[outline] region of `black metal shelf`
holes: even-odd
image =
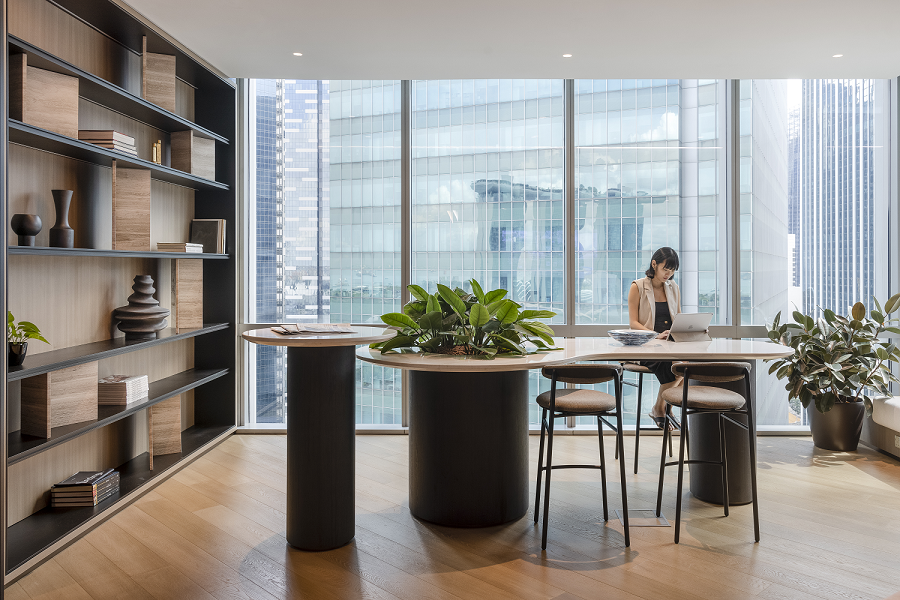
[[[207,427],[194,426],[182,432],[182,453],[154,456],[154,470],[150,470],[148,453],[142,454],[116,468],[120,475],[120,488],[118,493],[93,507],[61,508],[47,507],[12,525],[7,530],[7,572],[16,569],[74,530],[88,522],[116,504],[119,500],[128,496],[213,440],[232,429],[235,425],[216,425]]]
[[[179,185],[197,190],[206,189],[225,190],[230,189],[228,185],[191,174],[120,152],[103,148],[99,146],[40,128],[14,119],[8,119],[10,142],[109,167],[115,158],[119,167],[132,168],[141,168],[150,170],[153,179]]]
[[[22,434],[20,430],[8,434],[8,465],[12,465],[96,429],[110,424],[156,404],[212,381],[228,373],[228,369],[191,369],[149,384],[149,396],[144,400],[125,405],[118,406],[100,405],[98,411],[98,419],[52,428],[51,438],[41,438]]]
[[[8,381],[15,381],[61,369],[99,360],[165,343],[198,336],[229,328],[227,323],[205,324],[202,328],[190,329],[180,329],[170,328],[160,331],[157,338],[145,340],[126,340],[122,337],[51,351],[26,357],[23,365],[8,368]]]
[[[173,259],[216,259],[221,260],[230,258],[229,254],[167,252],[155,251],[139,251],[117,250],[82,248],[64,248],[29,246],[8,246],[8,255],[32,255],[61,257],[66,256],[112,257],[123,258],[150,258]]]
[[[10,49],[15,53],[28,53],[28,65],[58,73],[79,78],[80,96],[159,129],[170,132],[192,129],[198,136],[228,144],[228,139],[133,94],[124,89],[85,71],[10,34],[8,38]]]

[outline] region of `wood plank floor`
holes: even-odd
[[[554,472],[548,551],[540,551],[540,533],[529,514],[514,523],[481,530],[450,529],[419,522],[408,513],[407,436],[357,436],[357,534],[353,544],[320,554],[295,551],[285,546],[285,437],[235,435],[6,590],[7,599],[254,599],[534,599],[772,599],[881,600],[900,591],[900,462],[862,447],[858,453],[836,453],[814,449],[809,438],[764,437],[759,439],[762,542],[753,544],[751,507],[733,507],[730,516],[685,494],[682,544],[673,544],[673,528],[632,528],[632,547],[626,550],[619,521],[602,522],[599,471]],[[627,476],[631,508],[651,508],[655,502],[659,437],[642,443],[641,473]],[[595,461],[598,445],[595,436],[557,436],[554,461]],[[674,469],[669,469],[664,512],[674,521]],[[617,469],[610,469],[610,509],[620,506]],[[537,437],[531,436],[533,460],[537,454]],[[607,456],[612,457],[612,438],[607,438]],[[626,449],[633,448],[633,438],[626,438]]]

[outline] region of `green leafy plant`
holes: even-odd
[[[16,325],[15,319],[12,313],[8,310],[8,342],[19,344],[27,342],[30,339],[36,339],[45,343],[49,343],[42,335],[38,327],[32,323],[27,321],[21,321]]]
[[[418,285],[407,286],[414,299],[403,307],[403,312],[381,315],[382,322],[397,329],[395,337],[369,346],[384,353],[415,349],[429,353],[476,356],[489,359],[496,356],[525,355],[540,351],[556,350],[551,327],[534,319],[553,318],[557,313],[545,310],[523,310],[520,304],[505,298],[508,292],[501,289],[484,292],[478,281],[471,279],[472,293],[438,284],[436,293],[430,294]],[[536,351],[525,346],[528,342],[536,346]]]
[[[828,412],[838,402],[864,402],[867,415],[872,413],[872,392],[889,395],[888,383],[899,380],[890,370],[889,361],[900,360],[900,349],[893,343],[880,337],[885,333],[900,334],[900,328],[889,324],[900,319],[888,317],[900,308],[900,293],[891,297],[883,306],[874,298],[875,309],[868,313],[864,303],[858,302],[853,306],[849,317],[838,315],[830,310],[824,310],[822,318],[814,319],[797,311],[793,312],[794,323],[780,324],[781,312],[768,329],[768,336],[771,340],[793,348],[795,354],[781,359],[775,359],[768,372],[788,382],[785,387],[789,393],[789,399],[798,399],[806,409],[812,402],[820,413]]]

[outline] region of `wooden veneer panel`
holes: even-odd
[[[177,453],[182,452],[181,423],[182,419],[181,396],[179,395],[159,403],[149,408],[148,413],[150,467],[152,471],[154,456]]]
[[[97,397],[98,361],[55,371],[23,380],[21,407],[22,414],[21,429],[23,433],[49,439],[52,428],[97,419],[98,411]]]
[[[17,54],[10,57],[10,78],[9,83],[10,117],[41,128],[77,139],[78,135],[78,98],[79,79],[27,65],[27,54]]]
[[[167,55],[148,52],[147,48],[146,37],[144,37],[142,47],[142,87],[144,99],[174,113],[176,109],[176,59],[175,55]]]
[[[151,172],[147,169],[129,169],[119,168],[114,162],[113,169],[113,249],[118,250],[151,251]]]
[[[215,181],[215,141],[199,137],[191,130],[171,133],[171,166],[176,169]]]
[[[175,329],[203,327],[203,261],[190,259],[175,259],[175,281],[173,286],[175,294]]]

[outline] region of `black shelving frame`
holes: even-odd
[[[8,118],[7,86],[0,86],[0,111],[8,126],[0,128],[1,221],[7,222],[8,144],[17,144],[96,164],[148,169],[154,179],[194,189],[195,218],[225,218],[229,247],[224,254],[199,254],[8,246],[7,227],[1,228],[0,241],[8,251],[0,257],[3,286],[0,302],[6,307],[6,264],[10,256],[89,257],[99,260],[111,258],[202,259],[204,278],[204,317],[207,324],[196,330],[164,330],[158,339],[132,342],[119,338],[29,356],[21,367],[0,370],[7,382],[188,338],[194,339],[194,368],[151,383],[148,398],[128,406],[100,406],[97,420],[52,429],[50,439],[22,436],[20,432],[7,433],[7,386],[0,388],[0,458],[6,468],[95,430],[130,417],[156,403],[193,389],[194,399],[194,425],[182,432],[182,453],[153,457],[154,471],[150,469],[147,452],[117,466],[121,479],[119,494],[94,507],[59,509],[47,507],[7,528],[6,469],[0,476],[0,565],[5,565],[6,583],[47,558],[145,490],[152,484],[225,438],[236,427],[238,413],[236,387],[236,313],[237,269],[234,249],[236,213],[236,93],[234,84],[126,7],[112,0],[48,0],[139,55],[145,35],[149,52],[176,55],[176,75],[194,88],[195,121],[188,120],[153,104],[42,49],[8,34],[6,20],[6,0],[0,0],[0,34],[7,50],[0,60],[0,80],[7,81],[8,55],[27,53],[29,65],[79,78],[79,96],[166,132],[191,130],[200,137],[216,140],[216,182],[68,137]]]

